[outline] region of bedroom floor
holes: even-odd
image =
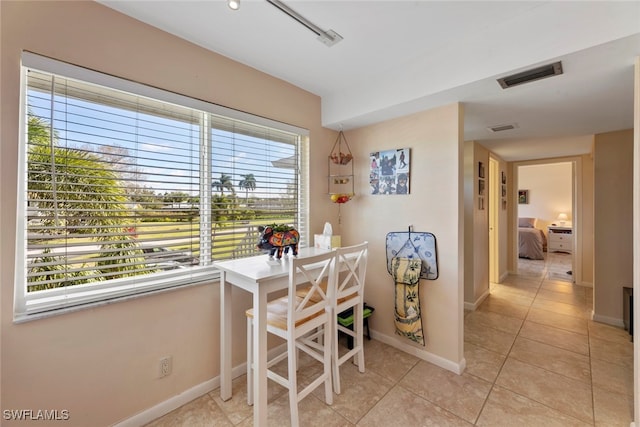
[[[573,283],[573,276],[567,272],[572,271],[572,255],[567,253],[559,252],[544,252],[545,260],[532,260],[521,258],[518,259],[518,271],[520,276],[526,276],[543,277],[550,280],[558,280]]]
[[[343,391],[330,407],[324,404],[322,390],[317,390],[300,403],[301,426],[381,426],[404,425],[461,426],[629,426],[633,416],[633,345],[625,330],[588,320],[592,301],[590,289],[572,285],[571,276],[559,278],[558,274],[566,274],[566,257],[552,255],[545,261],[525,262],[518,276],[509,276],[503,284],[491,284],[491,294],[475,312],[465,312],[465,356],[467,367],[463,375],[457,375],[375,340],[366,341],[366,373],[360,374],[352,364],[345,364],[341,369]],[[170,426],[252,426],[252,408],[246,404],[246,378],[242,375],[233,382],[234,397],[226,402],[220,401],[218,388],[147,425],[153,427]],[[285,389],[270,381],[269,414],[270,425],[289,425],[288,396]],[[302,358],[301,378],[315,368],[309,360]]]

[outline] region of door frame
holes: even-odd
[[[518,272],[518,206],[517,199],[519,167],[523,166],[540,165],[559,163],[571,163],[572,167],[572,216],[573,238],[572,263],[572,271],[573,283],[584,286],[582,282],[582,244],[581,246],[582,235],[582,158],[578,156],[572,156],[547,159],[540,159],[516,162],[513,163],[513,178],[512,176],[513,188],[511,194],[513,202],[513,208],[512,249],[513,271]]]
[[[501,183],[500,176],[500,162],[491,156],[489,156],[489,170],[488,181],[489,201],[488,205],[489,213],[489,279],[490,283],[500,283],[500,223],[499,219],[500,205],[500,197],[501,199],[500,188]]]

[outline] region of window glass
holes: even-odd
[[[256,245],[259,225],[283,223],[304,229],[305,217],[301,215],[300,160],[301,134],[246,121],[228,117],[213,112],[172,103],[32,68],[25,67],[25,120],[23,140],[24,185],[20,194],[27,215],[18,236],[23,248],[18,251],[18,263],[25,267],[17,283],[16,314],[27,314],[199,281],[212,278],[202,273],[213,261],[259,254]]]

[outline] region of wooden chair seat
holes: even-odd
[[[267,325],[283,330],[287,330],[288,306],[288,297],[282,297],[272,301],[267,304]],[[316,312],[314,315],[299,319],[295,323],[296,328],[300,327],[305,323],[321,315],[321,312]],[[245,313],[247,317],[252,319],[254,316],[253,309],[248,309]],[[300,303],[304,297],[296,296],[297,303]],[[321,298],[318,302],[311,299],[311,301],[317,303],[321,302]]]
[[[296,293],[297,297],[304,298],[308,294],[312,287],[311,285],[307,286],[303,286],[299,287]],[[342,298],[338,298],[337,303],[341,304],[353,298],[357,298],[357,295],[353,294],[355,295],[350,295]],[[310,296],[310,301],[315,302],[320,302],[322,299],[319,294],[314,292],[314,294]],[[321,284],[322,290],[326,293],[327,286],[327,282],[325,281]]]

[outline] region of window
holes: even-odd
[[[20,203],[17,260],[16,319],[38,313],[212,279],[212,261],[258,254],[256,247],[259,226],[274,223],[291,225],[303,231],[306,223],[306,131],[296,128],[26,53],[23,57],[24,87]]]

